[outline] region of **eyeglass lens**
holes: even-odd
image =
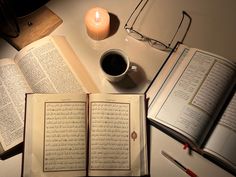
[[[188,31],[191,24],[191,16],[184,11],[183,10],[182,15],[183,15],[178,27],[176,31],[169,44],[167,45],[155,39],[153,39],[143,35],[137,31],[133,29],[133,25],[134,25],[138,17],[143,9],[146,5],[148,1],[148,0],[145,2],[139,11],[134,19],[133,23],[132,24],[129,28],[127,23],[128,23],[135,12],[142,3],[143,0],[141,0],[138,4],[134,10],[131,14],[126,23],[124,27],[126,31],[127,31],[130,36],[138,40],[142,41],[146,41],[153,47],[160,50],[171,50],[171,45],[173,42],[180,28],[185,17],[185,16],[189,18],[189,23],[185,33],[181,41],[182,43]]]

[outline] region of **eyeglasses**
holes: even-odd
[[[131,14],[126,23],[124,26],[124,28],[129,35],[137,40],[145,42],[148,42],[151,47],[164,51],[168,51],[172,50],[171,46],[183,22],[185,18],[188,18],[189,20],[186,30],[181,40],[179,41],[182,43],[190,27],[192,19],[190,15],[186,12],[184,11],[182,11],[182,18],[174,35],[171,40],[167,45],[160,41],[149,37],[142,34],[134,29],[133,28],[133,27],[139,16],[142,11],[146,5],[148,1],[148,0],[145,1],[145,2],[138,12],[131,26],[129,27],[128,28],[128,24],[133,15],[137,10],[144,0],[141,0],[138,4],[134,10]]]

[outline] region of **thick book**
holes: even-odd
[[[18,145],[22,144],[23,138],[25,97],[25,93],[57,93],[80,92],[85,93],[98,92],[97,88],[90,77],[72,48],[63,36],[48,36],[32,43],[25,47],[16,54],[14,58],[8,58],[0,59],[0,121],[0,155],[2,156]]]
[[[27,94],[26,107],[26,116],[23,164],[23,177],[48,177],[54,176],[58,177],[91,176],[140,176],[148,174],[147,146],[146,133],[146,125],[145,98],[143,94],[79,94]]]
[[[182,44],[178,44],[171,54],[161,70],[156,76],[147,90],[146,95],[149,100],[148,107],[148,120],[154,125],[180,141],[189,144],[191,148],[208,157],[215,162],[226,169],[235,174],[236,170],[236,157],[235,153],[236,143],[236,86],[236,64],[228,59],[215,54],[194,48],[190,48]]]

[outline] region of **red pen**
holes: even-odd
[[[186,173],[190,176],[193,177],[197,177],[197,175],[192,171],[184,166],[179,162],[172,157],[170,155],[163,151],[161,151],[162,155],[172,162]]]

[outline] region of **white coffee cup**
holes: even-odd
[[[117,82],[121,80],[126,76],[128,72],[137,70],[137,66],[133,65],[130,65],[130,62],[128,57],[122,50],[118,49],[111,49],[102,54],[102,55],[100,59],[100,67],[104,77],[109,81],[112,82]]]

